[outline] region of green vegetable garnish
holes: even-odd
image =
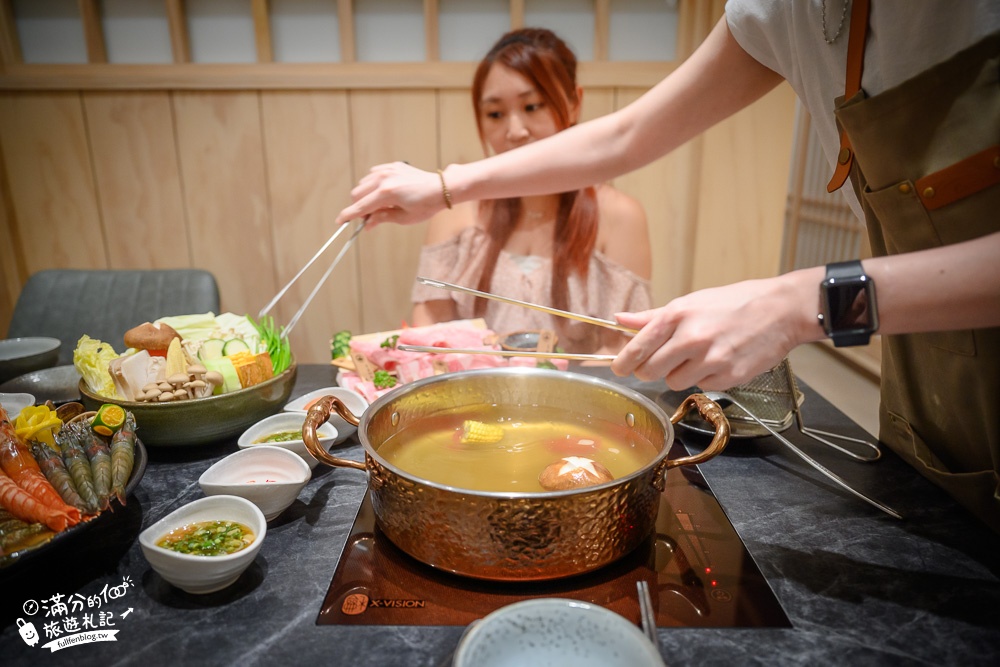
[[[395,349],[399,338],[398,334],[386,338],[380,345],[381,348]]]
[[[274,374],[279,375],[291,365],[291,356],[290,343],[284,335],[283,329],[279,330],[272,317],[266,316],[258,323],[247,315],[247,320],[254,326],[260,337],[260,342],[266,349],[271,359]]]
[[[539,368],[557,370],[557,368],[550,360],[541,359],[536,363],[536,367]]]
[[[244,548],[254,541],[254,536],[251,530],[246,526],[237,522],[216,520],[200,522],[181,527],[163,536],[156,544],[161,547],[182,553],[200,556],[213,556],[231,554]]]
[[[394,387],[397,383],[397,379],[384,370],[377,370],[374,374],[373,379],[373,383],[376,388],[389,388]]]
[[[352,336],[351,332],[347,330],[343,330],[336,333],[332,339],[331,344],[331,350],[332,360],[349,356],[350,348],[349,344]]]

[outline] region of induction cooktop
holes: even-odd
[[[379,530],[370,498],[366,493],[343,550],[317,620],[317,625],[466,625],[505,605],[527,599],[547,597],[570,598],[601,605],[638,624],[641,618],[635,583],[646,579],[651,592],[658,627],[788,627],[792,626],[773,592],[696,466],[669,469],[654,532],[632,553],[598,570],[570,578],[539,582],[497,582],[472,579],[437,570],[403,553]],[[674,441],[671,457],[687,455],[680,439]]]

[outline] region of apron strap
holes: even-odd
[[[853,0],[851,11],[844,100],[850,100],[861,88],[865,45],[868,25],[869,7],[869,0]],[[853,164],[854,155],[850,141],[843,129],[840,130],[840,146],[835,171],[826,189],[830,193],[836,192],[846,182]]]

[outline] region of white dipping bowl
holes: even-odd
[[[454,657],[454,667],[520,667],[524,665],[563,665],[575,667],[664,667],[658,651],[637,626],[618,614],[595,604],[567,599],[543,598],[523,601],[500,608],[473,625],[461,640]]]
[[[27,393],[0,393],[0,404],[7,413],[12,422],[17,417],[24,408],[35,405],[35,397]]]
[[[199,485],[206,496],[225,495],[239,496],[252,502],[260,509],[267,521],[274,519],[293,503],[311,477],[311,468],[300,456],[290,450],[278,447],[261,445],[240,450],[220,460],[207,469],[199,478]]]
[[[284,406],[283,410],[287,412],[304,412],[308,410],[307,406],[325,396],[333,396],[339,398],[354,415],[360,418],[369,405],[368,401],[362,396],[356,392],[342,387],[326,387],[308,393],[291,401]],[[337,414],[333,414],[327,423],[331,424],[338,432],[336,444],[351,436],[356,430],[356,426],[349,423]]]
[[[181,507],[140,533],[139,542],[144,555],[154,570],[169,583],[189,593],[196,594],[205,594],[218,591],[234,583],[254,560],[266,536],[266,521],[260,509],[251,502],[241,497],[220,495],[199,499]],[[194,523],[213,520],[235,521],[245,525],[255,534],[255,539],[249,546],[232,554],[217,556],[202,556],[179,553],[154,544],[172,530]]]
[[[263,419],[246,430],[239,438],[237,444],[240,449],[246,449],[266,445],[289,450],[299,455],[308,465],[311,470],[319,463],[307,450],[304,442],[301,438],[291,441],[268,443],[254,443],[260,438],[283,431],[297,430],[301,433],[306,414],[302,412],[283,412]],[[329,450],[336,440],[338,434],[336,428],[329,423],[325,423],[317,431],[320,443],[324,450]]]

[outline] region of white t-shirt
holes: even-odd
[[[835,98],[844,95],[850,10],[848,6],[841,35],[830,45],[823,38],[823,7],[825,3],[827,38],[836,35],[845,0],[729,0],[725,8],[727,24],[736,41],[754,58],[786,79],[810,113],[832,173],[839,147],[839,137],[833,112]],[[1000,3],[995,0],[872,0],[861,88],[870,97],[907,80],[1000,29]],[[844,186],[841,190],[856,214],[863,220],[861,209],[852,188]]]

